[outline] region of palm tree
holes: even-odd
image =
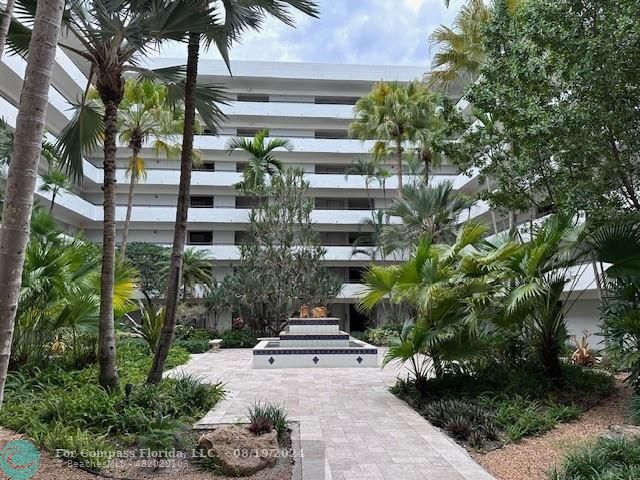
[[[4,388],[10,357],[14,323],[18,304],[24,260],[24,253],[29,238],[30,220],[37,177],[37,169],[41,153],[45,119],[48,102],[48,94],[64,6],[64,0],[40,0],[34,12],[34,33],[31,37],[28,47],[29,54],[22,89],[11,158],[21,160],[9,163],[7,182],[0,234],[0,289],[3,293],[0,297],[0,408],[3,400]]]
[[[388,215],[392,217],[398,217],[401,223],[387,225],[382,229],[381,241],[385,252],[402,251],[409,249],[425,236],[429,237],[433,241],[448,242],[454,240],[461,213],[474,205],[475,201],[463,194],[454,191],[452,183],[447,181],[434,186],[429,186],[421,182],[407,185],[402,189],[400,198],[395,200],[387,210]]]
[[[7,0],[5,8],[3,12],[1,21],[0,22],[0,60],[3,55],[9,29],[11,22],[12,17],[16,2],[16,0]]]
[[[52,194],[49,208],[49,213],[53,212],[53,209],[57,195],[62,192],[71,192],[72,185],[64,171],[53,169],[42,176],[43,182],[40,188],[40,192],[49,192]]]
[[[534,232],[531,239],[523,244],[521,250],[509,261],[510,278],[506,295],[504,299],[504,315],[507,322],[515,322],[521,326],[528,340],[538,355],[545,375],[556,381],[562,378],[560,356],[568,338],[565,317],[572,304],[564,306],[562,299],[575,288],[575,281],[571,282],[568,272],[568,268],[585,263],[586,256],[585,249],[581,247],[584,229],[584,225],[574,226],[571,218],[557,215],[549,218]],[[569,291],[564,290],[569,284]]]
[[[167,290],[165,321],[153,363],[147,378],[147,383],[156,384],[160,382],[165,363],[170,349],[175,329],[186,232],[192,166],[193,134],[195,118],[195,89],[197,78],[201,39],[203,35],[202,31],[197,29],[188,29],[188,40],[186,76],[184,94],[184,104],[185,114],[183,140],[181,159],[181,170],[173,244]],[[225,23],[222,29],[215,31],[209,36],[204,37],[206,46],[214,42],[228,66],[228,48],[233,41],[237,40],[244,30],[259,28],[267,15],[271,15],[288,25],[293,25],[293,19],[290,14],[288,6],[315,17],[318,13],[315,3],[309,0],[250,0],[239,3],[228,0],[223,2],[225,10]],[[190,7],[201,14],[210,14],[215,24],[218,20],[217,14],[206,12],[207,2],[197,2],[201,9]]]
[[[395,156],[399,191],[403,185],[403,162],[404,144],[414,142],[420,129],[426,128],[433,109],[433,97],[431,93],[422,83],[415,81],[406,85],[396,82],[381,82],[376,84],[368,95],[358,100],[354,108],[356,119],[349,127],[350,135],[363,140],[374,139],[375,143],[372,152],[376,159],[385,158],[391,150]]]
[[[464,356],[477,354],[484,344],[477,339],[480,329],[479,322],[481,311],[472,299],[483,291],[489,291],[490,287],[484,283],[480,277],[467,277],[467,258],[481,242],[486,230],[483,225],[467,222],[459,232],[453,245],[434,244],[427,235],[418,243],[408,261],[398,266],[371,266],[364,276],[365,289],[358,305],[365,310],[370,310],[388,298],[392,303],[408,305],[415,315],[415,326],[405,326],[403,334],[387,353],[385,363],[394,360],[406,361],[412,359],[416,382],[425,381],[427,371],[423,360],[415,361],[416,355],[426,355],[430,358],[436,376],[440,376],[444,370],[443,361],[458,360]]]
[[[485,60],[485,53],[483,43],[483,31],[489,20],[496,3],[488,3],[483,0],[468,0],[458,13],[451,27],[442,24],[430,35],[429,40],[431,46],[438,46],[439,50],[432,58],[432,69],[429,74],[430,84],[442,88],[446,91],[458,91],[476,79]],[[522,0],[505,0],[507,11],[513,12],[522,4]]]
[[[254,137],[252,142],[243,137],[234,137],[228,140],[225,147],[230,156],[236,150],[240,150],[249,154],[249,161],[247,166],[243,172],[243,179],[240,183],[236,184],[236,188],[246,192],[258,192],[264,188],[267,178],[281,173],[283,166],[282,162],[275,158],[273,154],[274,151],[281,148],[287,151],[293,151],[293,145],[290,140],[281,138],[275,138],[271,139],[265,144],[266,139],[269,135],[269,129],[261,129]]]
[[[446,88],[444,89],[458,88],[474,80],[483,64],[485,56],[482,44],[482,32],[489,19],[491,12],[491,7],[482,0],[469,0],[458,13],[452,27],[441,25],[429,37],[430,45],[439,47],[439,51],[435,54],[432,60],[432,70],[430,74],[430,80],[432,84]]]
[[[189,248],[184,250],[183,257],[182,288],[183,294],[183,300],[187,300],[188,292],[196,286],[200,285],[204,287],[210,286],[212,281],[213,267],[210,259],[205,251],[192,248]]]
[[[145,179],[147,175],[145,161],[140,155],[141,149],[149,140],[153,140],[155,153],[170,157],[179,153],[180,147],[172,143],[177,135],[182,132],[182,113],[179,105],[171,106],[168,100],[166,86],[150,81],[137,81],[133,79],[127,79],[124,88],[124,97],[118,111],[119,136],[121,142],[126,143],[133,153],[126,171],[129,177],[129,185],[127,209],[123,230],[120,254],[125,258],[133,204],[134,188],[139,181]],[[201,126],[197,125],[199,132]]]
[[[83,153],[98,148],[98,139],[102,138],[104,155],[103,248],[99,342],[99,382],[105,389],[112,390],[118,387],[119,380],[116,367],[114,319],[113,309],[116,223],[115,217],[116,179],[116,159],[118,127],[118,109],[124,94],[124,72],[131,71],[152,78],[163,78],[167,83],[170,98],[178,98],[184,89],[184,79],[179,68],[151,72],[138,66],[139,59],[153,47],[164,41],[182,40],[187,29],[194,28],[204,31],[219,31],[219,25],[212,25],[210,13],[213,7],[196,12],[192,7],[192,2],[154,0],[125,2],[69,1],[62,21],[70,39],[60,43],[62,49],[80,57],[90,65],[87,88],[94,82],[103,107],[100,113],[85,94],[74,117],[60,135],[58,147],[68,169],[79,179],[82,174]],[[8,35],[14,51],[24,51],[24,29],[16,29],[15,35]],[[214,104],[203,102],[199,109],[204,120],[215,118],[219,111]],[[21,9],[27,14],[33,12],[37,2],[33,0],[20,0]],[[209,87],[210,100],[217,98],[217,90]]]

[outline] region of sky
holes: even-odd
[[[429,48],[428,35],[440,24],[450,24],[461,2],[452,1],[450,8],[445,8],[443,0],[318,0],[320,17],[316,19],[296,13],[295,29],[271,19],[266,22],[262,31],[246,33],[241,43],[231,49],[231,60],[243,60],[297,61],[312,62],[425,66],[429,64],[432,53]],[[173,45],[162,52],[163,56],[183,57],[185,53],[182,46]],[[203,56],[209,58],[219,58],[216,50],[212,49]]]

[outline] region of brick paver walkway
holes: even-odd
[[[214,383],[220,381],[226,384],[228,398],[221,402],[199,422],[200,426],[235,422],[245,417],[247,406],[259,399],[284,404],[291,419],[299,421],[302,450],[302,480],[493,480],[492,476],[475,463],[466,451],[426,421],[412,409],[388,391],[387,386],[393,383],[398,372],[391,366],[381,369],[357,369],[347,368],[256,370],[251,368],[251,349],[230,349],[218,352],[193,355],[189,363],[170,372],[169,375],[183,372],[198,376],[205,381]]]

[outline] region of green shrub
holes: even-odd
[[[392,341],[398,337],[402,329],[402,325],[396,325],[390,324],[378,327],[367,329],[364,334],[363,340],[371,344],[378,346],[387,346],[391,345]]]
[[[257,435],[268,432],[275,428],[280,439],[284,436],[287,430],[287,424],[288,420],[285,408],[281,405],[258,401],[251,405],[248,409],[247,415],[250,423],[249,429]]]
[[[576,450],[568,455],[560,467],[553,470],[549,475],[550,480],[627,480],[640,478],[640,437],[632,440],[624,439],[615,439],[601,438],[592,445]]]
[[[37,443],[49,451],[54,452],[63,460],[72,460],[78,462],[85,468],[93,470],[99,470],[106,466],[115,454],[116,446],[107,439],[106,435],[96,435],[76,427],[65,425],[58,421],[46,426],[46,430],[32,432],[32,436]]]
[[[482,448],[488,442],[498,441],[500,437],[500,429],[494,417],[488,410],[469,401],[461,400],[440,400],[429,403],[420,413],[434,425],[443,429],[460,441],[467,442],[474,448]]]
[[[174,343],[175,346],[182,348],[192,354],[199,354],[207,352],[210,348],[209,344],[209,340],[195,339],[189,339],[185,340],[176,340]]]
[[[229,330],[222,333],[220,337],[223,341],[220,348],[252,348],[258,343],[257,339],[253,334],[248,331],[242,330]]]
[[[62,449],[79,451],[84,450],[111,452],[116,444],[155,447],[165,450],[175,447],[182,425],[191,423],[212,408],[224,395],[223,386],[202,384],[195,378],[187,376],[164,380],[158,385],[147,385],[144,380],[152,359],[147,348],[138,342],[119,343],[118,354],[119,370],[125,391],[109,394],[96,384],[98,366],[92,365],[81,370],[65,371],[61,364],[52,364],[49,368],[9,373],[6,385],[5,406],[0,412],[0,424],[26,434],[41,446],[49,450]],[[170,368],[188,360],[190,354],[183,349],[172,348],[166,365]],[[87,458],[79,453],[79,458],[73,457],[90,468],[100,468],[107,460],[99,457]]]

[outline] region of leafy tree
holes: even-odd
[[[421,82],[415,81],[407,85],[396,82],[381,82],[376,84],[368,95],[358,100],[354,108],[356,119],[350,125],[350,134],[363,140],[374,139],[375,143],[373,150],[374,157],[378,159],[383,158],[392,153],[396,161],[396,170],[399,190],[403,185],[403,156],[405,152],[405,144],[415,142],[419,131],[427,127],[433,108],[434,96]]]
[[[127,260],[136,268],[139,273],[141,291],[149,301],[153,298],[159,297],[164,291],[166,287],[166,271],[169,260],[170,251],[167,247],[150,243],[142,242],[132,242],[127,249],[126,256]]]
[[[13,332],[19,298],[26,246],[28,241],[32,208],[45,121],[49,89],[64,6],[63,0],[40,0],[33,12],[33,28],[36,33],[29,39],[27,47],[29,51],[20,100],[11,157],[21,161],[11,162],[9,166],[0,234],[0,289],[3,293],[0,299],[0,408],[2,403],[11,350]]]
[[[382,227],[380,240],[384,250],[388,253],[396,251],[410,250],[415,245],[425,236],[430,238],[432,242],[449,242],[455,239],[457,226],[460,222],[462,213],[472,207],[475,202],[465,195],[461,193],[454,192],[452,183],[447,181],[434,186],[429,186],[421,182],[407,185],[402,188],[400,198],[395,200],[387,210],[388,216],[396,217],[401,223],[390,223]]]
[[[482,180],[491,179],[495,185],[485,195],[493,205],[511,210],[526,210],[537,207],[573,214],[582,212],[591,217],[607,218],[611,211],[640,210],[638,187],[640,175],[637,95],[633,94],[640,84],[638,48],[632,48],[619,55],[621,45],[637,45],[640,41],[640,29],[637,22],[637,3],[630,0],[600,2],[596,9],[592,2],[534,0],[526,3],[514,14],[509,13],[504,1],[498,2],[487,28],[484,40],[486,59],[479,80],[469,88],[466,97],[478,110],[476,126],[463,135],[458,150],[451,145],[451,159],[463,169],[478,169]]]
[[[278,333],[291,314],[303,304],[322,304],[339,292],[342,283],[323,266],[324,250],[321,245],[318,234],[313,229],[311,214],[314,208],[314,201],[306,196],[308,185],[301,170],[287,169],[281,175],[274,177],[267,190],[269,201],[252,210],[249,217],[250,225],[248,237],[240,247],[241,261],[234,274],[229,277],[229,288],[234,310],[257,332],[272,334]]]
[[[266,139],[269,137],[269,129],[263,129],[256,134],[252,141],[250,141],[243,137],[233,137],[227,141],[226,148],[230,156],[236,150],[242,150],[249,155],[249,161],[247,166],[243,172],[243,180],[235,186],[240,190],[247,192],[259,192],[264,189],[267,177],[271,177],[281,173],[283,166],[282,162],[275,158],[273,152],[278,149],[283,149],[287,151],[293,151],[293,145],[290,140],[281,138],[275,138],[271,139],[265,144]]]
[[[316,4],[309,0],[250,0],[239,2],[232,0],[225,0],[221,2],[225,12],[224,24],[220,23],[218,11],[209,9],[210,2],[199,1],[189,7],[202,17],[207,17],[216,28],[209,32],[193,28],[183,30],[188,44],[186,75],[184,94],[185,117],[181,161],[181,169],[170,271],[167,290],[165,322],[156,354],[147,379],[147,383],[156,384],[161,381],[165,362],[171,346],[176,324],[182,262],[186,233],[192,165],[193,136],[196,104],[195,91],[197,78],[201,39],[206,47],[214,42],[229,67],[228,48],[235,41],[248,29],[259,29],[267,16],[272,16],[290,26],[294,24],[289,7],[311,16],[317,16]],[[211,129],[215,131],[215,125]]]

